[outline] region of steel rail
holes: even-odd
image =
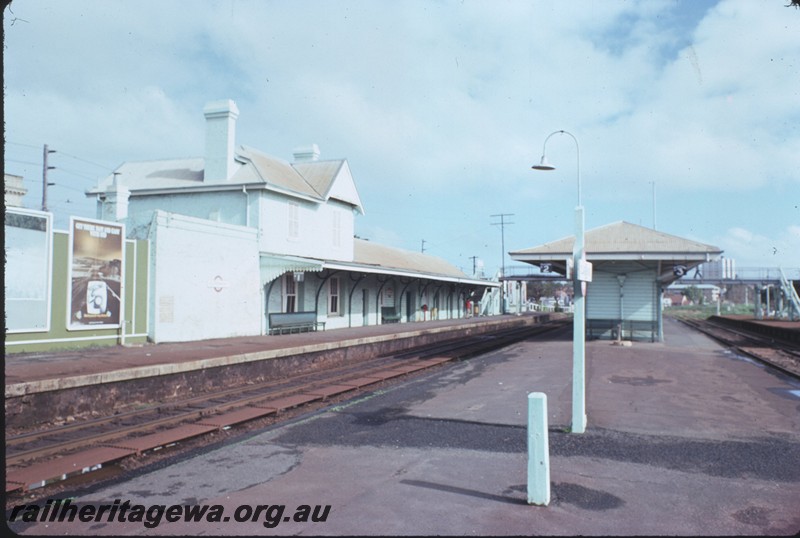
[[[776,342],[773,337],[759,335],[753,332],[737,330],[724,325],[710,322],[706,320],[697,320],[681,317],[674,318],[695,330],[703,333],[737,352],[754,359],[793,378],[800,379],[800,359],[798,359],[798,353],[793,345],[785,342]],[[790,355],[787,359],[789,364],[781,364],[772,357],[766,355],[764,350]],[[726,335],[734,335],[740,339],[744,338],[755,345],[747,345]]]
[[[383,356],[322,371],[301,374],[280,380],[269,381],[256,385],[226,389],[167,404],[158,404],[122,414],[91,420],[92,424],[62,426],[8,438],[12,445],[42,439],[47,435],[73,435],[90,426],[103,426],[124,420],[178,409],[176,414],[89,435],[83,435],[75,439],[61,441],[7,455],[5,468],[41,461],[50,457],[76,452],[86,447],[93,447],[127,438],[134,434],[146,433],[210,416],[287,396],[320,392],[326,387],[344,384],[349,380],[375,377],[361,385],[356,385],[342,393],[358,390],[368,385],[434,366],[422,366],[418,369],[403,371],[404,367],[429,357],[451,356],[447,360],[465,358],[509,345],[517,341],[549,332],[565,326],[568,320],[556,320],[539,325],[510,329],[489,335],[478,335],[464,339],[452,339],[441,344],[412,349],[398,355]],[[218,401],[232,395],[238,397],[226,402]],[[324,396],[307,402],[325,400]],[[214,400],[218,402],[204,406]]]

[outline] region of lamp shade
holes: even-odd
[[[554,166],[548,163],[546,157],[543,155],[539,164],[532,165],[532,169],[539,170],[555,170]]]

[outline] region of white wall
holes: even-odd
[[[248,205],[248,200],[253,204],[253,198],[259,194],[251,192],[247,195],[240,189],[229,191],[198,193],[164,194],[149,196],[132,196],[129,201],[128,215],[134,216],[156,210],[160,210],[183,215],[243,226],[247,225]]]
[[[622,308],[622,319],[633,321],[652,321],[657,319],[657,311],[655,303],[656,291],[656,270],[645,270],[633,263],[620,262],[615,266],[616,274],[595,269],[592,282],[588,286],[586,305],[587,319],[593,319],[616,320],[620,319],[620,308]],[[623,291],[624,295],[620,302],[620,287],[617,274],[626,274]]]
[[[260,247],[262,251],[289,255],[341,261],[353,261],[354,214],[348,205],[332,200],[325,204],[320,204],[299,199],[294,199],[270,192],[263,192],[259,210],[261,234]],[[297,205],[298,228],[297,237],[291,237],[289,227],[291,201]],[[341,241],[337,247],[333,240],[334,214],[339,213],[340,230],[339,234]]]
[[[261,305],[259,257],[256,229],[224,224],[158,211],[155,220],[155,229],[151,260],[153,280],[151,287],[150,337],[156,342],[173,342],[261,334]]]

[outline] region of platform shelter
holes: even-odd
[[[585,235],[586,259],[593,265],[592,280],[586,286],[586,329],[588,338],[604,338],[663,341],[662,308],[662,296],[665,288],[695,266],[718,258],[723,252],[718,247],[686,239],[623,221],[619,221],[587,231]],[[574,235],[535,247],[509,252],[512,259],[528,263],[571,278],[568,272],[568,262],[572,257]]]

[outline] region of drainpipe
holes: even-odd
[[[250,217],[249,198],[249,194],[247,190],[245,185],[242,185],[242,192],[246,197],[246,203],[245,207],[246,213],[245,212],[246,220],[246,226],[250,228]]]

